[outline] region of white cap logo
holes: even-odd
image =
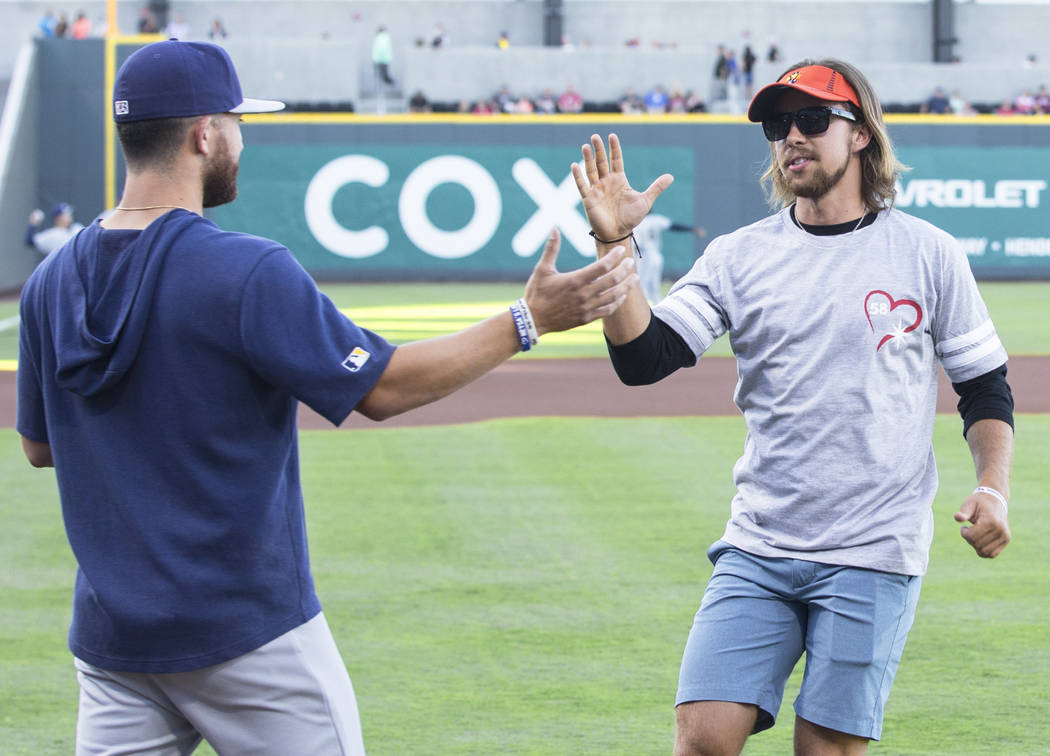
[[[124,100],[120,100],[114,102],[115,115],[125,115],[129,114],[129,108],[128,101]]]

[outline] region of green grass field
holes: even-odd
[[[681,650],[709,572],[703,550],[720,534],[728,513],[731,465],[742,449],[743,425],[739,418],[599,420],[542,418],[445,427],[301,433],[301,452],[313,566],[322,601],[357,691],[371,756],[415,754],[668,754],[673,732],[673,699]],[[884,740],[870,751],[885,754],[1001,755],[1050,753],[1050,720],[1046,717],[1050,667],[1050,526],[1042,515],[1050,506],[1050,416],[1019,416],[1011,509],[1014,542],[997,561],[979,560],[960,538],[951,514],[973,485],[973,471],[957,417],[938,417],[935,438],[942,484],[935,506],[938,531],[914,629],[887,713]],[[74,566],[62,529],[53,473],[28,468],[13,430],[0,430],[1,517],[0,542],[0,754],[35,756],[72,753],[77,691],[66,640]],[[521,285],[324,286],[353,317],[399,342],[433,334],[499,311],[521,294]],[[1014,355],[1050,352],[1050,283],[981,285],[1004,344]],[[747,755],[791,753],[791,704],[800,680],[791,678],[779,726],[748,741]],[[597,326],[572,339],[546,338],[536,353],[548,357],[605,355]],[[0,330],[0,361],[16,358],[15,330]],[[14,300],[0,301],[0,322],[18,312]]]
[[[730,466],[742,447],[743,425],[737,418],[679,419],[526,419],[447,427],[302,434],[303,475],[314,570],[322,602],[357,689],[370,754],[668,754],[673,730],[672,706],[680,653],[709,570],[703,549],[721,533],[731,495]],[[979,560],[960,538],[951,514],[973,484],[972,466],[955,417],[938,417],[935,440],[943,483],[935,507],[938,528],[918,616],[888,711],[884,741],[870,751],[887,754],[1033,754],[1050,752],[1050,722],[1045,715],[1050,664],[1050,574],[1048,562],[1050,483],[1045,475],[1050,416],[1020,416],[1011,513],[1014,541],[999,560]],[[0,505],[0,753],[34,755],[71,753],[77,693],[65,636],[74,566],[62,532],[53,474],[26,466],[13,431],[0,431],[0,466],[7,491]],[[777,728],[751,739],[746,754],[790,753],[790,704],[799,681],[795,675]]]

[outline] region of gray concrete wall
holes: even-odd
[[[1050,5],[957,2],[955,9],[960,66],[931,65],[932,11],[931,2],[735,0],[565,0],[565,30],[574,45],[573,52],[540,48],[544,9],[538,0],[174,0],[171,12],[184,15],[191,39],[204,39],[212,18],[222,18],[230,32],[225,42],[240,70],[247,90],[258,96],[297,101],[358,100],[372,90],[371,38],[380,23],[390,27],[395,46],[394,75],[405,98],[416,89],[442,100],[477,99],[505,84],[528,95],[573,83],[589,100],[615,99],[627,86],[643,92],[655,83],[695,90],[707,98],[716,45],[723,43],[738,51],[748,41],[761,56],[774,35],[783,54],[782,64],[760,67],[758,81],[770,80],[783,66],[804,55],[837,56],[858,64],[872,75],[885,101],[922,101],[935,85],[959,89],[972,101],[997,102],[1026,88],[1050,82]],[[45,7],[71,12],[80,7],[95,21],[105,20],[105,1],[89,0],[65,7],[50,0],[0,0],[0,79],[8,77],[18,45],[30,36]],[[427,39],[436,23],[443,23],[452,41],[449,50],[436,51],[416,47],[416,39]],[[123,32],[134,32],[141,3],[125,0],[119,4],[119,24]],[[501,29],[509,30],[513,47],[499,55],[493,44]],[[1038,56],[1035,69],[1021,65],[1029,52]],[[630,50],[623,43],[637,37],[641,46]]]

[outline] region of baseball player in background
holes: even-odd
[[[650,213],[634,228],[633,233],[638,249],[637,270],[643,292],[650,303],[654,304],[662,298],[662,283],[665,258],[662,253],[662,233],[666,231],[677,232],[690,232],[699,237],[706,236],[706,230],[702,227],[678,223],[663,215],[656,213]]]
[[[41,254],[45,256],[49,255],[61,247],[81,230],[85,227],[74,220],[73,209],[68,203],[62,202],[52,208],[49,215],[53,224],[46,229],[42,227],[46,216],[42,210],[36,209],[31,212],[29,217],[25,240],[27,246],[32,246]]]
[[[455,334],[396,347],[348,320],[318,288],[285,247],[272,240],[219,230],[201,211],[234,200],[242,141],[239,114],[280,110],[280,102],[244,99],[229,55],[213,44],[170,40],[147,45],[129,56],[115,78],[113,112],[128,171],[124,195],[114,211],[43,261],[24,287],[21,303],[17,428],[31,464],[55,467],[66,529],[78,565],[69,638],[80,686],[76,754],[190,753],[204,737],[222,754],[362,754],[364,750],[354,692],[316,596],[308,559],[296,437],[296,413],[300,400],[338,426],[353,410],[378,421],[444,397],[532,345],[544,332],[564,330],[612,313],[636,281],[633,258],[622,248],[573,273],[556,272],[559,237],[553,232],[521,298],[506,311]]]
[[[795,745],[797,754],[860,754],[881,734],[884,708],[913,618],[934,528],[932,508],[938,481],[931,443],[939,365],[953,381],[979,485],[954,514],[964,538],[981,557],[997,557],[1011,539],[1006,513],[1013,440],[1012,396],[1006,380],[1006,356],[960,246],[948,233],[891,207],[899,165],[887,134],[878,98],[861,72],[839,60],[801,61],[755,95],[747,113],[770,141],[770,161],[765,176],[776,214],[714,240],[690,270],[652,310],[638,287],[603,324],[614,368],[627,385],[654,383],[680,367],[691,367],[718,337],[728,332],[739,370],[735,400],[747,423],[747,439],[733,473],[737,490],[724,533],[707,551],[714,569],[684,650],[676,702],[676,754],[739,754],[749,735],[773,726],[788,676],[804,652],[807,658],[801,691],[795,702]],[[627,237],[673,178],[665,173],[643,193],[630,189],[618,138],[609,136],[609,154],[596,134],[572,169],[602,258],[611,247],[603,243]]]

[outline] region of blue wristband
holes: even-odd
[[[515,304],[510,306],[510,309],[518,335],[522,351],[528,351],[531,347],[531,341],[525,319],[518,306]]]

